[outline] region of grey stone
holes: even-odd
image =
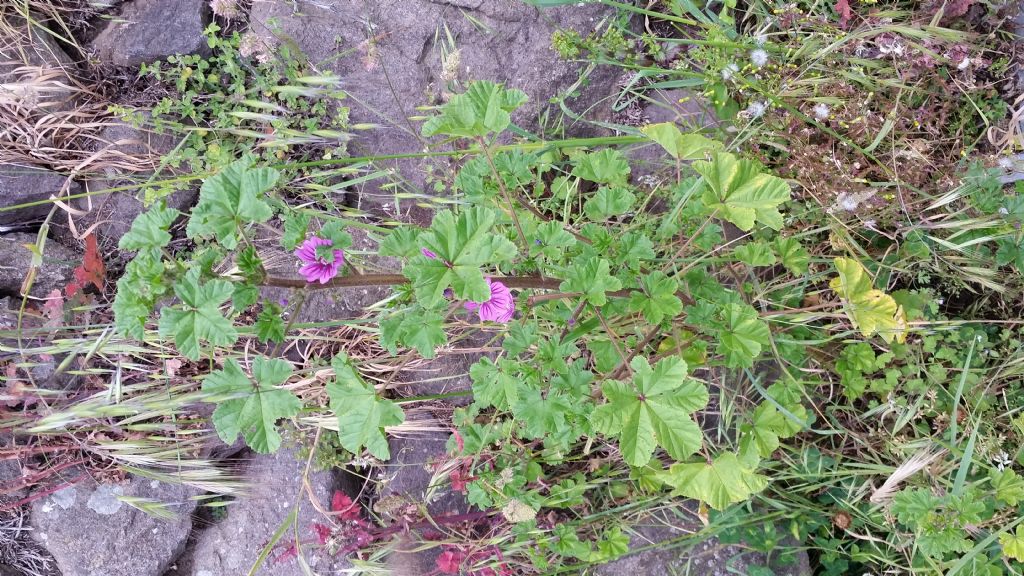
[[[46,201],[53,195],[59,195],[65,190],[75,195],[81,191],[80,185],[57,173],[37,167],[12,164],[0,165],[0,231],[10,227],[41,222],[53,207],[52,203]],[[35,206],[19,208],[14,207],[33,202],[43,202]]]
[[[147,209],[140,197],[144,196],[144,188],[133,188],[153,176],[146,168],[157,168],[160,156],[173,150],[176,142],[172,136],[159,134],[118,121],[104,128],[100,133],[94,147],[97,153],[104,153],[109,165],[105,170],[104,176],[85,182],[85,189],[95,195],[74,200],[71,205],[80,213],[70,217],[74,223],[73,232],[65,217],[57,220],[53,228],[55,235],[65,243],[73,243],[79,235],[90,229],[96,235],[108,269],[115,271],[122,269],[129,257],[117,249],[120,238],[127,233],[136,217]],[[164,199],[169,207],[187,213],[196,202],[199,194],[194,187],[175,191]],[[124,164],[117,161],[122,155],[125,159]],[[119,189],[110,193],[103,190]]]
[[[594,567],[593,576],[618,576],[624,574],[639,576],[666,576],[678,574],[701,574],[705,576],[730,576],[734,574],[747,574],[749,568],[755,566],[768,567],[778,576],[808,576],[812,573],[806,553],[798,553],[795,564],[786,565],[778,562],[770,562],[763,554],[751,552],[747,547],[723,544],[716,538],[702,538],[690,547],[693,540],[686,537],[700,530],[701,526],[693,521],[694,513],[685,511],[680,504],[679,508],[662,510],[634,523],[630,529],[630,554],[611,562]]]
[[[178,574],[188,574],[192,576],[235,576],[248,573],[265,546],[290,515],[294,506],[299,505],[295,526],[300,541],[307,542],[316,540],[312,526],[314,522],[328,523],[308,500],[308,493],[302,488],[306,462],[291,449],[283,448],[271,455],[254,455],[244,468],[244,478],[251,487],[248,494],[239,498],[227,508],[227,517],[198,533],[195,547],[179,560]],[[297,534],[289,529],[282,542],[255,574],[263,576],[306,576],[296,559],[275,560]],[[352,567],[345,558],[334,558],[318,547],[304,546],[301,552],[307,564],[317,574],[338,574],[340,569]],[[311,470],[308,477],[312,495],[324,509],[328,509],[335,482],[330,472],[316,472]]]
[[[73,486],[69,486],[58,491],[51,495],[50,499],[54,506],[58,506],[63,509],[68,509],[75,504],[77,497],[77,489]]]
[[[446,446],[450,434],[446,432],[434,432],[427,434],[418,434],[413,437],[393,437],[388,440],[392,458],[384,467],[385,481],[379,493],[381,503],[391,499],[425,505],[433,518],[468,512],[469,506],[463,495],[452,490],[446,482],[442,484],[434,482],[434,469],[439,460],[446,457]],[[435,559],[442,552],[439,547],[423,549],[414,542],[404,537],[399,537],[392,552],[387,559],[387,567],[393,574],[400,575],[429,574],[436,568]]]
[[[59,45],[52,32],[38,25],[31,24],[21,17],[8,14],[4,23],[5,32],[9,32],[11,36],[0,43],[0,84],[7,84],[20,101],[28,107],[43,110],[48,108],[67,109],[76,92],[69,80],[76,70],[75,63]],[[45,19],[33,13],[33,18],[37,23]]]
[[[123,489],[120,485],[102,484],[90,496],[86,505],[98,514],[105,515],[110,515],[114,514],[121,509],[123,502],[117,498],[123,495]]]
[[[36,234],[18,233],[0,235],[0,294],[20,295],[22,284],[31,267],[33,253],[24,245],[36,243]],[[57,242],[50,240],[45,243],[41,265],[36,269],[35,278],[30,292],[32,296],[43,297],[55,289],[63,288],[72,277],[72,271],[81,261],[81,254],[64,246]]]
[[[537,129],[539,115],[551,101],[579,81],[579,65],[561,60],[551,47],[551,33],[560,28],[573,28],[585,34],[613,10],[593,3],[540,10],[522,2],[506,0],[295,0],[255,0],[250,14],[251,28],[268,43],[281,42],[296,43],[319,68],[337,73],[349,95],[352,122],[376,123],[381,127],[362,134],[348,145],[353,155],[377,155],[419,151],[426,143],[419,138],[420,123],[408,119],[424,113],[416,107],[443,101],[452,91],[461,91],[470,80],[479,79],[497,81],[526,92],[531,100],[514,115],[513,120],[528,129]],[[445,160],[379,162],[378,168],[394,170],[393,183],[386,178],[365,182],[356,191],[359,208],[384,216],[427,220],[415,199],[396,200],[396,192],[427,195],[426,167],[441,173],[452,168]],[[579,87],[580,96],[567,101],[570,108],[589,117],[604,115],[610,107],[599,103],[614,91],[616,74],[611,68],[594,71],[589,82]],[[459,56],[443,65],[441,39],[447,29],[456,40]],[[569,122],[567,133],[585,134],[585,124]]]
[[[191,530],[196,491],[183,485],[158,483],[145,478],[133,477],[122,485],[97,485],[91,478],[77,484],[72,495],[65,494],[61,499],[66,506],[54,502],[53,497],[36,500],[31,505],[32,538],[53,555],[63,576],[161,576],[173,560],[182,552]],[[117,499],[119,495],[137,497],[162,503],[176,515],[172,520],[156,518]]]
[[[109,20],[89,46],[90,50],[101,63],[129,67],[134,67],[164,59],[172,55],[207,54],[209,50],[203,31],[208,21],[205,0],[135,0],[123,5],[119,17]]]

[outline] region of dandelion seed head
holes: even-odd
[[[733,76],[735,74],[739,72],[739,66],[734,63],[730,63],[721,71],[721,75],[723,80],[730,80]]]
[[[766,102],[757,101],[750,103],[744,111],[744,116],[754,119],[761,117],[767,110],[768,106]]]
[[[813,112],[816,119],[821,120],[826,120],[830,115],[830,109],[828,105],[824,103],[819,103],[812,108]]]
[[[755,67],[760,68],[764,66],[768,63],[769,57],[768,53],[763,49],[759,48],[754,50],[750,54],[750,59],[752,63]]]

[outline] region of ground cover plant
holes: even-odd
[[[653,513],[673,513],[686,534],[653,545],[686,554],[710,540],[760,554],[741,568],[748,574],[789,573],[806,564],[816,574],[1020,574],[1024,568],[1024,467],[1020,314],[1024,211],[1013,178],[1018,143],[1010,126],[1014,46],[1004,30],[1009,7],[979,3],[834,3],[625,3],[589,35],[565,30],[551,39],[561,57],[623,70],[610,135],[570,139],[524,131],[512,121],[531,96],[486,78],[473,79],[413,120],[426,149],[404,157],[450,159],[453,170],[431,172],[430,217],[419,224],[366,216],[333,194],[358,182],[388,177],[372,157],[350,157],[344,143],[368,126],[349,126],[341,80],[319,73],[286,46],[275,60],[258,51],[243,55],[244,33],[208,27],[210,54],[144,66],[143,75],[167,92],[149,110],[113,110],[182,137],[161,164],[190,170],[174,178],[155,177],[141,187],[147,206],[118,244],[131,257],[115,284],[92,240],[72,283],[38,304],[24,296],[15,327],[5,335],[7,428],[26,441],[9,448],[10,456],[33,459],[39,471],[18,485],[39,484],[76,465],[116,481],[130,474],[201,487],[214,511],[245,488],[204,449],[213,436],[262,454],[299,442],[307,466],[346,467],[362,479],[360,492],[337,492],[309,527],[289,518],[252,560],[253,570],[303,561],[310,549],[353,559],[355,572],[373,573],[402,539],[433,550],[431,573],[484,575],[592,573],[607,562],[646,551],[633,526]],[[389,437],[426,428],[427,414],[451,431],[446,454],[430,463],[428,502],[376,493],[374,473],[393,457]],[[404,370],[452,353],[460,345],[474,349],[469,391],[401,396],[394,385]],[[300,320],[318,290],[375,289],[380,301],[357,317],[310,323]],[[89,381],[89,392],[70,397],[46,388],[33,369],[46,358],[61,357],[58,371]],[[714,122],[646,122],[643,102],[673,109],[689,98]],[[427,512],[432,494],[459,493],[470,506],[455,515]],[[170,204],[171,193],[198,184],[198,202],[185,211]],[[128,502],[155,516],[170,513],[160,502]],[[654,151],[662,163],[648,172],[636,157]],[[59,482],[35,493],[41,499],[62,488]],[[580,117],[561,100],[565,117]]]

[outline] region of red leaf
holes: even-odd
[[[349,496],[340,490],[336,490],[332,496],[331,507],[331,512],[339,512],[341,520],[354,520],[359,518],[359,508],[357,504],[353,502]]]
[[[92,233],[85,237],[86,247],[82,264],[74,269],[73,273],[74,279],[68,283],[65,289],[67,297],[71,297],[91,284],[102,293],[105,283],[105,267],[99,252],[96,238]]]
[[[292,559],[297,558],[298,554],[298,549],[297,545],[293,543],[282,552],[273,560],[273,564],[278,564],[286,561]]]
[[[455,549],[447,549],[438,556],[436,560],[436,564],[439,571],[443,574],[458,574],[465,557],[464,553]]]
[[[834,7],[835,11],[839,14],[840,18],[839,23],[841,28],[846,29],[849,22],[853,15],[849,0],[836,0]]]
[[[322,545],[325,545],[329,539],[331,535],[331,530],[328,526],[318,523],[313,523],[313,527],[315,534],[316,532],[318,542]]]
[[[474,481],[477,477],[469,475],[469,468],[472,463],[468,462],[451,472],[449,476],[449,480],[451,484],[452,489],[459,492],[464,493],[466,492],[466,487],[469,482]]]

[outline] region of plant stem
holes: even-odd
[[[528,249],[529,244],[524,233],[516,211],[516,207],[505,185],[504,180],[496,169],[491,151],[483,137],[478,137],[477,140],[486,159],[493,175],[505,200],[508,205],[510,214],[523,246],[524,249]]]

